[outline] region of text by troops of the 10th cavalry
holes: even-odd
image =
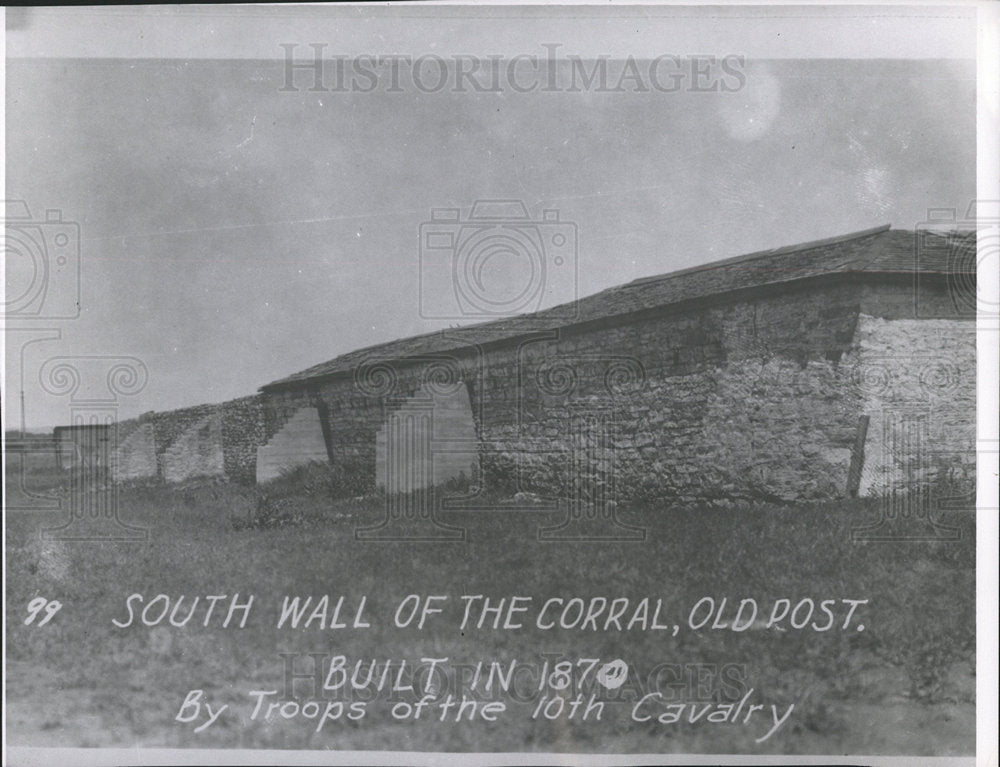
[[[341,723],[363,721],[381,704],[390,720],[450,723],[477,721],[490,724],[515,715],[537,720],[607,721],[607,704],[616,704],[633,723],[658,725],[727,725],[744,728],[758,744],[768,740],[793,716],[795,701],[776,703],[747,682],[740,664],[683,664],[671,661],[668,641],[662,659],[640,661],[619,657],[587,657],[578,651],[550,652],[528,658],[416,653],[411,657],[389,657],[376,651],[351,656],[344,652],[304,653],[314,665],[307,671],[295,667],[295,653],[284,653],[285,688],[251,683],[227,703],[213,697],[201,683],[192,685],[175,710],[174,723],[201,734],[228,716],[245,724],[303,721],[317,733]],[[726,632],[825,633],[863,632],[868,598],[821,595],[768,598],[710,595],[680,606],[658,597],[410,594],[390,599],[362,594],[287,595],[263,599],[251,594],[170,595],[134,592],[115,605],[109,621],[119,630],[162,632],[203,629],[288,631],[300,636],[363,636],[374,628],[419,632],[415,637],[453,634],[463,637],[462,648],[475,647],[474,638],[497,632],[531,632],[547,642],[595,634],[653,632],[667,640],[684,632]],[[66,606],[32,605],[25,623],[45,624]],[[305,697],[295,687],[305,677],[315,682]],[[693,694],[685,674],[707,689],[708,694]]]

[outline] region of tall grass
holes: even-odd
[[[661,727],[627,721],[599,726],[533,721],[520,713],[501,727],[400,724],[383,711],[358,726],[345,723],[325,736],[309,735],[309,728],[219,726],[196,740],[172,720],[185,693],[195,687],[245,709],[247,690],[281,686],[285,667],[282,653],[335,653],[368,658],[536,659],[549,652],[575,657],[621,657],[646,670],[659,663],[737,664],[764,702],[799,702],[794,723],[777,748],[797,753],[851,743],[850,707],[896,700],[907,706],[972,704],[973,689],[952,683],[957,667],[973,667],[975,644],[975,535],[973,515],[949,515],[962,534],[958,541],[854,543],[850,532],[877,516],[878,502],[854,501],[802,506],[757,505],[726,509],[677,509],[652,503],[618,510],[624,522],[647,528],[645,542],[541,542],[536,531],[559,521],[558,514],[540,511],[440,514],[446,522],[467,529],[465,542],[359,542],[354,530],[377,523],[386,510],[381,496],[335,500],[337,486],[317,467],[305,467],[261,489],[214,482],[128,488],[120,496],[122,519],[151,530],[147,543],[41,542],[37,533],[58,515],[11,515],[8,520],[7,575],[8,654],[14,668],[30,671],[8,691],[14,698],[79,694],[123,744],[138,740],[174,745],[363,748],[388,748],[500,750],[546,749],[663,751],[752,749],[741,730],[679,730],[665,738]],[[682,631],[674,638],[659,632],[563,632],[474,630],[462,636],[453,620],[443,620],[421,632],[393,628],[391,611],[406,594],[460,594],[660,598],[679,622],[702,596],[740,600],[867,598],[863,632]],[[197,626],[117,629],[110,620],[124,617],[125,598],[134,591],[147,595],[254,594],[257,606],[252,624],[241,630]],[[291,631],[274,627],[283,595],[366,595],[373,628],[356,631]],[[42,629],[23,624],[27,602],[40,595],[65,603],[60,615]]]

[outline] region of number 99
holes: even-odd
[[[62,603],[56,600],[48,600],[47,598],[39,596],[31,600],[27,605],[28,616],[24,621],[24,625],[29,625],[33,623],[40,612],[44,611],[45,615],[37,624],[39,627],[44,625],[62,608]]]

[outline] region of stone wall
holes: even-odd
[[[329,459],[320,416],[315,407],[302,407],[292,415],[274,435],[265,444],[258,447],[256,459],[256,483],[263,483],[276,479],[286,472],[313,462],[325,462]]]
[[[456,480],[471,481],[478,477],[479,461],[479,446],[467,388],[460,382],[443,387],[425,383],[415,395],[398,402],[376,434],[375,487],[398,493],[406,493]]]
[[[975,470],[976,406],[976,353],[973,323],[967,320],[941,319],[885,319],[862,315],[858,331],[859,386],[862,412],[870,417],[860,481],[861,495],[884,495],[898,490],[943,482],[954,485],[972,485]]]
[[[119,422],[116,426],[115,475],[119,481],[156,481],[179,482],[198,477],[225,477],[235,481],[250,482],[254,480],[257,447],[263,443],[262,401],[259,394],[222,403],[201,405],[172,411],[147,413],[137,418]]]
[[[307,460],[330,460],[334,480],[346,495],[370,492],[388,484],[386,470],[401,443],[387,433],[402,413],[426,400],[441,417],[425,442],[432,453],[421,469],[435,484],[468,472],[487,484],[559,497],[641,499],[682,506],[752,500],[790,501],[878,494],[940,478],[970,480],[975,468],[975,323],[952,301],[946,285],[923,284],[917,297],[906,279],[853,281],[847,278],[730,296],[531,335],[409,361],[372,356],[353,373],[221,403],[146,415],[117,425],[116,474],[119,479],[181,481],[199,476],[221,476],[248,483]],[[311,414],[308,429],[299,428],[303,413]]]
[[[518,360],[502,359],[503,354],[487,354],[486,369],[499,372],[487,377],[481,427],[487,476],[511,478],[530,489],[559,493],[580,471],[612,485],[613,496],[690,504],[746,499],[827,498],[845,488],[856,411],[840,384],[842,356],[849,351],[858,306],[846,287],[817,292],[809,291],[649,317],[640,322],[563,333],[556,338],[522,346]],[[608,445],[601,457],[586,458],[601,440]]]
[[[486,483],[560,496],[579,494],[690,505],[748,500],[820,500],[876,492],[874,455],[880,451],[870,419],[883,409],[865,385],[881,349],[895,349],[900,361],[910,360],[926,336],[941,342],[932,355],[966,372],[974,371],[974,353],[949,354],[960,338],[974,344],[974,324],[956,317],[945,287],[924,286],[919,308],[907,281],[853,283],[849,277],[769,292],[726,297],[493,344],[409,363],[373,356],[353,374],[265,392],[265,432],[272,434],[301,407],[316,407],[324,420],[334,474],[352,482],[352,491],[372,491],[380,481],[378,447],[392,412],[427,385],[463,386],[468,393],[479,446],[482,475]],[[974,450],[974,394],[969,388],[947,415],[931,407],[929,418],[936,419],[929,438],[939,444]],[[906,393],[921,384],[908,373],[898,379]]]
[[[232,480],[244,483],[254,483],[257,452],[259,446],[265,444],[265,434],[262,409],[263,401],[261,395],[253,395],[225,402],[218,406],[221,412],[222,439],[225,475]]]
[[[141,423],[135,422],[134,427],[123,431],[120,424],[119,437],[120,441],[116,456],[115,471],[115,479],[131,481],[155,479],[158,475],[154,426],[151,422]]]
[[[198,406],[171,411],[153,413],[146,416],[153,425],[155,437],[158,469],[157,474],[166,481],[175,476],[174,465],[180,457],[171,448],[184,436],[201,425],[215,413],[217,405],[200,405]],[[190,436],[184,441],[195,447],[197,439]],[[177,474],[184,474],[183,470],[179,468]]]
[[[220,409],[214,409],[211,413],[191,425],[163,451],[161,459],[164,480],[169,483],[176,483],[199,477],[216,477],[224,475],[224,461]]]

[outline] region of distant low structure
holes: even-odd
[[[886,226],[820,241],[762,252],[634,281],[549,310],[380,344],[346,354],[264,386],[256,396],[168,413],[154,413],[117,425],[115,469],[118,479],[178,481],[207,476],[262,483],[305,463],[326,463],[344,493],[401,492],[462,479],[551,495],[574,494],[692,504],[756,500],[816,500],[883,494],[937,482],[972,483],[975,469],[975,239],[961,232],[902,232]]]
[[[108,468],[112,463],[114,448],[114,431],[111,424],[76,424],[74,425],[54,427],[53,434],[57,467],[61,469],[71,469],[79,467],[98,468]]]

